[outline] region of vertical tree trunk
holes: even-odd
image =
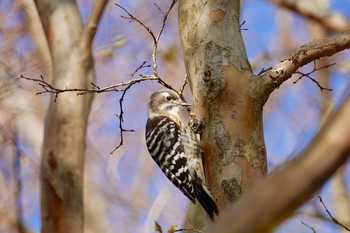
[[[193,98],[193,108],[197,117],[204,118],[204,129],[202,137],[204,152],[207,183],[219,205],[221,211],[233,204],[258,181],[267,173],[266,159],[266,153],[263,135],[262,118],[262,108],[267,98],[263,91],[263,86],[261,78],[253,75],[246,53],[243,40],[241,35],[239,18],[240,14],[240,0],[222,0],[218,1],[210,0],[181,0],[179,8],[179,28],[185,59],[185,63]],[[197,213],[189,217],[194,218]]]
[[[61,95],[54,102],[56,95],[52,97],[47,115],[42,153],[41,176],[41,197],[42,225],[41,232],[50,233],[50,232],[75,233],[83,232],[83,182],[85,139],[88,117],[93,95],[76,95],[76,93],[66,93]],[[95,77],[92,67],[92,61],[89,42],[83,40],[83,27],[79,11],[75,1],[36,0],[36,2],[49,44],[53,65],[53,86],[62,89],[67,88],[81,88],[88,87]]]

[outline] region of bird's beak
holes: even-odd
[[[177,101],[176,104],[184,107],[191,106],[190,104],[182,101]]]

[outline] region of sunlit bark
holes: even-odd
[[[179,18],[180,35],[184,53],[186,67],[194,103],[193,109],[196,117],[204,119],[204,130],[202,135],[207,183],[218,203],[221,212],[239,200],[243,194],[250,190],[266,173],[266,155],[262,124],[262,107],[265,100],[261,94],[262,84],[257,77],[253,76],[247,57],[241,34],[239,17],[240,13],[240,1],[180,1]],[[191,210],[190,219],[198,218],[198,213]]]
[[[348,97],[340,108],[327,122],[321,129],[309,146],[295,159],[290,162],[286,167],[274,173],[240,201],[235,208],[223,214],[223,217],[219,219],[213,233],[222,233],[227,231],[241,233],[265,232],[272,229],[288,217],[317,191],[347,160],[350,154],[350,125],[347,123],[350,116],[350,97]]]
[[[87,121],[93,95],[78,96],[74,93],[68,93],[59,97],[53,96],[47,113],[44,140],[42,151],[41,176],[41,231],[46,233],[51,232],[77,233],[83,231],[84,224],[83,195],[83,182],[84,160]],[[106,1],[97,1],[92,14],[84,27],[82,23],[80,14],[75,1],[52,1],[38,0],[36,1],[47,38],[53,63],[53,85],[59,88],[73,87],[80,88],[89,86],[95,79],[91,49],[92,40],[95,34],[97,25]]]

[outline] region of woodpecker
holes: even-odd
[[[146,132],[145,137],[148,150],[153,159],[158,165],[169,180],[189,198],[195,204],[197,199],[209,216],[212,221],[219,212],[217,205],[205,184],[205,180],[202,157],[202,151],[196,135],[180,116],[180,111],[181,107],[189,106],[189,104],[183,101],[178,94],[174,91],[166,89],[158,91],[152,94],[148,106],[148,118],[146,126]]]

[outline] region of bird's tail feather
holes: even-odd
[[[217,205],[214,200],[209,191],[202,183],[201,181],[197,180],[193,182],[193,183],[196,195],[196,198],[208,214],[211,220],[213,221],[214,219],[214,214],[217,215],[219,215],[219,211]]]

